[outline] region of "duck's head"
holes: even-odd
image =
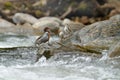
[[[44,30],[44,32],[50,32],[50,28],[49,27],[45,27]]]

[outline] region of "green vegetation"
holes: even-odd
[[[5,2],[4,5],[6,9],[12,9],[13,8],[13,4],[12,3],[8,1],[9,2]]]

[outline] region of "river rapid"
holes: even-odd
[[[38,62],[36,63],[34,62],[35,60],[36,49],[32,48],[12,48],[14,45],[14,47],[25,46],[23,45],[29,46],[33,45],[35,38],[34,36],[27,37],[25,36],[15,36],[17,35],[11,36],[12,35],[7,36],[2,34],[1,36],[0,34],[0,47],[3,48],[3,47],[8,49],[1,49],[0,52],[0,80],[120,80],[120,57],[112,58],[113,59],[108,58],[106,54],[107,54],[105,50],[103,53],[103,56],[101,57],[96,57],[93,55],[85,55],[81,53],[83,52],[72,52],[60,53],[53,56],[50,59],[46,60],[46,58],[44,56],[40,58]],[[7,48],[9,47],[10,49]]]

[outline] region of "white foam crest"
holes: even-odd
[[[32,72],[18,69],[13,68],[9,67],[4,67],[4,69],[2,68],[3,69],[0,68],[1,69],[0,72],[0,79],[7,80],[39,80],[39,76]]]
[[[100,61],[109,59],[108,52],[108,50],[103,50],[102,53],[102,58],[100,58]]]

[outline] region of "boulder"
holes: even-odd
[[[39,19],[37,19],[31,15],[24,13],[17,13],[12,17],[14,18],[12,18],[14,23],[19,24],[28,23],[33,24],[39,21],[37,20]]]
[[[8,28],[16,26],[15,25],[1,18],[0,19],[0,28],[2,28],[3,27],[4,28]]]
[[[0,19],[0,33],[5,33],[5,34],[7,33],[11,33],[23,35],[34,35],[35,33],[33,30],[33,28],[31,24],[27,23],[26,23],[22,25],[14,25],[14,24],[7,21],[1,18]]]
[[[83,44],[83,46],[87,48],[97,50],[95,51],[100,51],[105,49],[109,49],[114,43],[119,42],[120,38],[120,26],[119,17],[114,16],[112,19],[98,22],[94,23],[90,25],[86,26],[80,30],[78,31],[77,32],[76,36],[81,39],[81,44]],[[113,19],[115,20],[112,20]]]
[[[62,24],[62,22],[59,18],[55,17],[43,17],[38,20],[40,21],[47,21],[45,20],[49,21],[58,22],[61,26]]]
[[[120,56],[120,42],[117,43],[111,46],[108,53],[109,55],[109,57],[115,57]]]
[[[17,29],[15,25],[1,18],[0,19],[0,33],[4,33],[13,32],[17,32],[16,29]]]
[[[119,22],[120,20],[120,15],[117,15],[110,17],[111,22],[112,21],[114,21],[117,22],[115,21]]]
[[[46,27],[49,27],[53,33],[58,34],[58,31],[61,26],[63,26],[62,23],[62,21],[60,19],[52,17],[45,17],[38,20],[40,21],[36,23],[31,26],[33,27],[35,32],[37,33],[35,34],[39,34],[38,35],[43,33],[44,31],[42,30]]]
[[[15,26],[19,29],[17,29],[17,33],[21,35],[33,35],[31,36],[35,35],[35,33],[31,24],[27,23],[26,23],[22,25],[17,25]]]

